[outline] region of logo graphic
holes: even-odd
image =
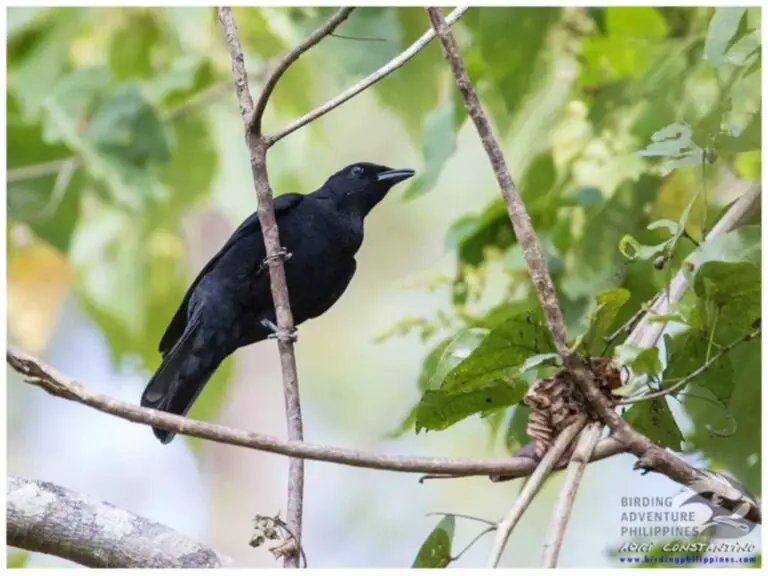
[[[743,538],[754,530],[756,524],[746,519],[753,507],[758,508],[755,498],[738,482],[725,474],[708,470],[702,470],[704,477],[693,483],[674,499],[674,506],[682,512],[691,513],[697,533],[709,536],[712,540],[731,540]]]

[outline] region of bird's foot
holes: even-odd
[[[281,260],[284,262],[288,260],[292,257],[292,253],[288,252],[285,247],[281,247],[276,254],[266,257],[262,262],[257,272],[258,273],[262,272],[264,269],[268,268],[271,263]]]
[[[298,332],[295,326],[289,331],[281,331],[279,327],[273,322],[267,319],[262,319],[260,324],[271,331],[271,334],[267,337],[270,339],[276,339],[284,341],[290,341],[294,343],[298,341]]]

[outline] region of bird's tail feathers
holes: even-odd
[[[147,385],[141,397],[141,406],[152,408],[179,415],[185,416],[225,356],[219,355],[209,347],[202,348],[203,344],[197,336],[202,324],[201,315],[197,314],[189,321],[183,334],[169,352],[164,355],[162,363]],[[165,445],[174,438],[175,433],[153,427],[154,435]]]

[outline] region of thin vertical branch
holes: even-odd
[[[230,53],[235,86],[245,131],[245,138],[250,154],[250,161],[254,183],[258,199],[258,216],[264,240],[269,271],[271,290],[278,328],[277,338],[282,370],[288,433],[289,440],[303,441],[303,425],[294,348],[294,323],[286,280],[283,259],[285,252],[282,248],[273,206],[273,195],[269,182],[266,162],[267,142],[261,132],[261,120],[270,95],[285,71],[305,52],[334,30],[348,16],[351,9],[342,8],[325,24],[306,41],[286,55],[269,77],[255,107],[249,88],[243,51],[237,35],[237,30],[230,7],[220,7],[218,11]],[[291,458],[289,465],[287,524],[290,531],[295,537],[295,550],[285,551],[284,567],[298,567],[300,558],[303,506],[304,465],[303,460]]]
[[[543,309],[558,352],[564,357],[569,353],[566,344],[567,335],[564,321],[553,282],[549,274],[545,257],[522,199],[510,174],[500,147],[494,135],[488,118],[471,83],[454,37],[440,9],[431,7],[427,9],[431,23],[442,44],[444,55],[450,65],[458,87],[462,95],[466,109],[474,124],[490,161],[504,198],[512,225],[519,242],[539,299]]]
[[[542,563],[544,568],[555,568],[562,545],[568,523],[574,504],[576,495],[585,470],[600,437],[602,424],[593,421],[582,432],[568,466],[564,483],[561,489],[560,495],[554,511],[543,550],[543,556]]]
[[[542,459],[530,477],[525,483],[513,506],[505,518],[498,524],[496,534],[488,558],[486,568],[496,568],[500,561],[508,539],[513,530],[539,490],[550,472],[579,432],[585,426],[586,416],[580,416],[575,422],[563,430],[555,442]]]

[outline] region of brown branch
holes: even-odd
[[[512,508],[507,515],[498,525],[493,544],[488,557],[486,568],[497,568],[509,537],[525,511],[542,486],[544,481],[578,433],[585,426],[586,416],[581,416],[578,420],[563,430],[554,443],[544,456],[533,473],[522,488]]]
[[[9,475],[6,488],[7,504],[7,545],[34,552],[49,554],[92,568],[211,568],[232,567],[232,560],[209,548],[193,541],[172,529],[91,497],[48,482],[29,480]]]
[[[427,474],[456,474],[470,476],[501,474],[512,477],[525,477],[535,469],[536,462],[529,458],[473,459],[423,457],[399,455],[384,455],[330,446],[279,439],[271,436],[199,421],[121,401],[93,391],[65,376],[31,356],[15,348],[7,348],[7,363],[30,384],[36,386],[57,397],[68,399],[129,421],[163,429],[179,434],[290,457],[333,463],[356,467],[406,473]],[[592,461],[602,460],[620,453],[624,450],[616,440],[608,438],[599,443]]]
[[[275,133],[266,137],[269,146],[331,111],[389,75],[407,62],[423,49],[435,36],[434,30],[430,28],[409,47],[396,57],[376,71],[349,88],[341,94],[314,109]],[[456,8],[446,18],[446,22],[450,25],[457,21],[468,8]]]
[[[510,174],[500,147],[495,137],[489,120],[481,105],[469,78],[454,37],[439,8],[427,8],[429,18],[443,46],[443,53],[450,65],[458,87],[462,95],[465,107],[475,126],[491,164],[506,204],[508,213],[516,236],[521,246],[528,269],[544,312],[558,352],[564,357],[568,352],[566,328],[553,282],[549,274],[545,257],[522,199]]]
[[[626,446],[628,451],[640,458],[636,467],[646,470],[658,472],[685,486],[691,486],[706,481],[704,472],[690,466],[679,458],[657,446],[622,420],[597,385],[592,373],[578,355],[570,352],[566,345],[566,331],[554,288],[540,247],[525,207],[513,183],[500,148],[494,136],[488,119],[471,84],[454,38],[438,8],[427,8],[429,17],[443,46],[444,54],[451,67],[468,112],[474,123],[493,168],[502,191],[513,227],[523,250],[530,274],[543,308],[558,351],[563,359],[564,365],[590,405],[594,408],[600,420],[609,426],[614,436]],[[756,522],[760,522],[761,514],[758,506],[750,506],[747,519]],[[742,207],[740,218],[745,218],[749,210]],[[748,193],[753,199],[759,196],[759,190]],[[743,204],[753,205],[753,200]]]
[[[339,8],[334,15],[330,18],[308,38],[301,44],[286,55],[278,64],[267,80],[256,103],[251,122],[251,129],[260,136],[262,119],[267,103],[275,87],[282,76],[294,62],[298,60],[300,56],[316,45],[324,38],[329,35],[343,22],[347,19],[354,8]]]
[[[222,7],[218,10],[230,52],[235,86],[244,126],[245,138],[250,154],[250,161],[254,184],[258,198],[258,215],[266,250],[266,261],[269,265],[270,285],[277,323],[277,338],[282,370],[288,432],[289,439],[299,441],[303,440],[303,426],[294,347],[294,324],[283,262],[286,252],[282,249],[272,201],[273,195],[269,182],[266,161],[267,143],[261,132],[261,118],[270,95],[283,73],[305,52],[334,30],[348,15],[351,9],[341,9],[324,25],[306,41],[286,56],[269,77],[254,109],[253,101],[249,88],[243,52],[230,8]],[[298,567],[302,528],[304,471],[303,460],[293,458],[289,464],[287,524],[297,540],[295,553],[284,557],[284,567]]]
[[[601,423],[591,422],[582,432],[566,471],[566,476],[551,521],[543,551],[543,558],[542,563],[544,568],[555,568],[564,538],[567,526],[574,504],[576,495],[586,467],[599,440],[602,427]]]

